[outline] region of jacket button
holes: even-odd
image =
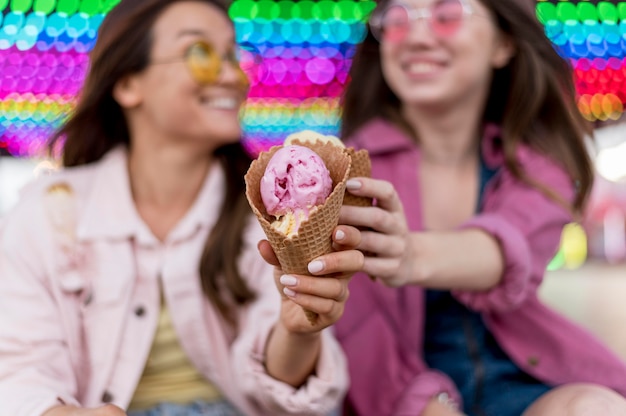
[[[84,305],[87,306],[91,304],[93,300],[93,292],[90,291],[87,295],[84,300]]]
[[[527,361],[529,366],[536,367],[539,363],[539,358],[535,356],[530,356]]]
[[[104,403],[109,403],[113,401],[113,397],[111,393],[107,391],[105,391],[102,396],[101,401]]]
[[[135,308],[134,312],[137,317],[141,317],[145,315],[145,309],[143,306],[139,306]]]

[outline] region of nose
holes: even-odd
[[[407,35],[405,41],[411,44],[432,44],[436,38],[431,28],[429,21],[429,16],[424,13],[419,13],[418,15],[414,16],[410,23]]]
[[[219,79],[219,82],[224,85],[228,85],[247,89],[249,86],[249,81],[247,76],[240,66],[237,62],[230,59],[222,59],[221,71]]]

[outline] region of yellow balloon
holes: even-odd
[[[581,225],[576,223],[570,223],[564,227],[561,239],[561,248],[564,258],[565,267],[569,269],[576,269],[586,262],[588,250],[587,236],[585,231]]]

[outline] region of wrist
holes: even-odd
[[[434,276],[431,251],[430,248],[432,244],[433,233],[425,232],[418,232],[414,233],[411,233],[409,238],[410,244],[409,255],[411,267],[406,284],[413,284],[427,286],[429,285]]]
[[[321,336],[321,331],[305,332],[296,332],[289,329],[283,324],[281,320],[278,320],[273,330],[273,335],[281,337],[283,339],[287,339],[290,341],[298,343],[300,342],[305,343],[310,343],[320,338]]]
[[[268,375],[276,379],[284,382],[298,389],[315,370],[321,349],[321,337],[319,331],[312,333],[295,333],[290,331],[279,322],[275,326],[268,341],[265,353],[265,367]]]

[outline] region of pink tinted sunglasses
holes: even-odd
[[[459,29],[465,17],[475,14],[467,0],[437,0],[428,6],[415,8],[400,1],[392,1],[387,5],[380,9],[375,10],[370,20],[370,27],[375,38],[380,42],[400,42],[404,40],[410,31],[414,21],[425,19],[433,33],[439,37],[448,37],[454,35]]]

